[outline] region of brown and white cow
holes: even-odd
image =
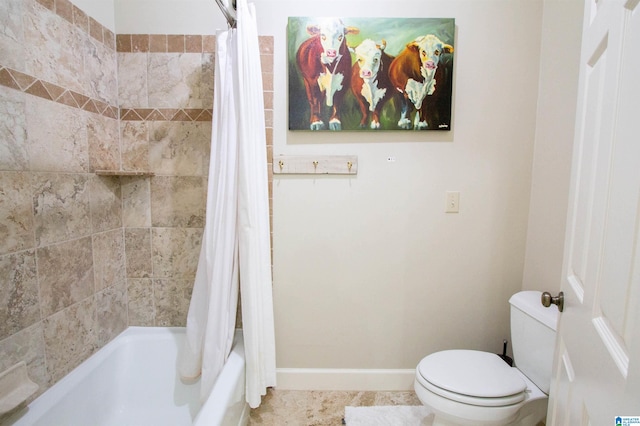
[[[384,52],[386,41],[377,43],[370,39],[366,39],[353,50],[356,60],[353,66],[351,81],[351,89],[359,104],[362,115],[360,123],[360,128],[365,128],[370,112],[371,116],[370,129],[380,129],[380,112],[384,104],[393,94],[393,87],[387,74],[394,57]]]
[[[403,96],[404,101],[402,107],[401,117],[398,123],[399,128],[410,129],[412,125],[410,117],[412,110],[417,110],[413,126],[416,130],[428,128],[427,109],[425,105],[425,97],[433,95],[436,90],[436,72],[443,53],[453,53],[453,46],[443,43],[436,35],[430,35],[421,36],[406,45],[405,49],[397,56],[390,66],[389,76],[393,85]]]
[[[307,32],[312,36],[301,44],[296,54],[297,64],[303,78],[310,109],[310,130],[323,130],[326,126],[322,119],[322,112],[323,104],[331,108],[331,116],[329,120],[329,130],[341,130],[340,109],[344,95],[350,84],[351,70],[351,56],[346,43],[346,34],[357,34],[359,30],[353,27],[345,27],[341,20],[335,19],[324,20],[320,25],[308,25]]]

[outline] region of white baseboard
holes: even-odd
[[[339,390],[362,391],[403,391],[412,390],[415,376],[415,369],[310,369],[280,368],[275,370],[277,375],[277,389],[290,390]]]

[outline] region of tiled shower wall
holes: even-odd
[[[3,0],[0,4],[0,372],[21,360],[27,361],[29,376],[45,390],[129,325],[184,325],[197,262],[204,217],[211,125],[214,38],[210,36],[150,35],[116,35],[66,0]],[[272,83],[272,37],[261,37],[268,145],[271,145]],[[154,175],[125,177],[97,175],[96,170],[143,171]]]
[[[121,139],[123,147],[123,167],[128,170],[153,171],[155,177],[122,177],[123,205],[123,221],[126,250],[130,325],[184,325],[197,264],[204,221],[210,138],[214,64],[213,60],[214,42],[211,37],[197,37],[199,43],[185,44],[185,36],[171,36],[180,41],[169,46],[168,36],[130,35],[117,35],[119,96],[121,111]],[[150,46],[151,39],[161,41]]]
[[[123,222],[126,249],[129,325],[184,326],[197,265],[205,212],[213,97],[215,40],[214,36],[119,34],[117,38],[117,52],[120,112],[120,135],[122,146],[123,170],[152,171],[153,177],[121,177],[123,202]],[[269,163],[272,156],[272,88],[273,38],[261,37],[263,79],[265,90],[265,118]]]

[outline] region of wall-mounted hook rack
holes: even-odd
[[[356,175],[358,166],[358,160],[357,156],[349,155],[339,155],[333,156],[321,155],[315,156],[311,155],[297,156],[275,156],[273,162],[273,174],[333,174]]]

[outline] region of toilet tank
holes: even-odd
[[[549,393],[558,317],[559,313],[556,305],[546,308],[541,303],[541,291],[523,291],[513,295],[509,301],[511,308],[511,330],[512,348],[516,367],[542,390],[545,394]]]

